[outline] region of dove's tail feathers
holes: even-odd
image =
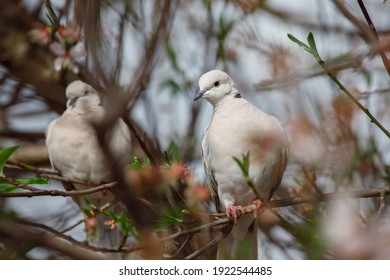
[[[234,226],[232,230],[225,239],[224,239],[218,244],[217,259],[224,260],[233,259],[235,260],[240,259],[245,260],[258,259],[257,225],[257,220],[253,220],[253,216],[249,215],[243,217],[239,220],[237,225]]]

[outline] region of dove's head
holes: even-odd
[[[72,108],[76,106],[100,106],[101,102],[100,98],[96,90],[91,86],[79,80],[76,80],[67,86],[66,91],[66,96],[68,100],[67,103],[67,108]]]
[[[203,97],[204,98],[214,105],[216,104],[226,96],[229,95],[234,95],[239,92],[235,89],[235,84],[228,74],[222,71],[218,70],[212,70],[202,75],[199,80],[199,92],[195,95],[194,101],[195,101]]]

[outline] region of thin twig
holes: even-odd
[[[7,163],[4,167],[12,169],[24,170],[29,171],[35,173],[41,177],[47,179],[53,179],[68,183],[75,184],[79,184],[87,186],[90,186],[90,184],[83,181],[76,180],[72,180],[62,176],[60,174],[57,170],[54,169],[37,167],[21,162],[14,161],[9,159]]]
[[[185,240],[172,256],[170,256],[166,259],[175,259],[186,246],[189,242],[191,239],[193,235],[189,234],[190,235],[187,235]]]
[[[192,234],[200,232],[206,230],[210,230],[211,228],[219,226],[228,224],[230,221],[230,219],[228,218],[222,218],[224,219],[219,219],[215,221],[195,227],[190,229],[177,232],[169,236],[162,238],[161,241],[163,242],[176,239],[177,238],[188,234]]]
[[[269,201],[264,203],[264,206],[268,208],[276,208],[296,205],[299,204],[312,203],[325,202],[329,201],[347,199],[356,198],[360,198],[379,197],[383,193],[385,196],[390,195],[390,186],[382,188],[374,189],[364,189],[352,191],[326,193],[319,195],[314,196],[316,197],[294,198],[282,199]]]
[[[218,236],[206,245],[198,250],[187,256],[183,259],[188,260],[193,259],[200,255],[211,248],[215,246],[221,241],[229,234],[221,232]]]
[[[3,181],[9,183],[18,187],[18,188],[30,191],[30,193],[32,192],[39,191],[39,189],[23,184],[12,178],[5,177],[1,177],[1,181]]]
[[[357,1],[369,27],[371,30],[378,43],[380,42],[380,39],[377,32],[375,27],[365,6],[363,0],[359,0]],[[380,55],[386,70],[390,76],[390,62],[388,58],[384,49],[379,49],[379,55]]]
[[[47,168],[37,167],[21,162],[10,159],[9,159],[5,165],[6,168],[8,168],[23,169],[27,171],[33,172],[39,175],[42,174],[54,174],[59,175],[59,172],[56,170],[51,168]]]
[[[369,44],[373,44],[377,41],[374,35],[371,31],[369,27],[361,20],[352,13],[351,13],[349,9],[345,6],[344,1],[340,0],[333,0],[333,2],[340,12],[357,28],[362,36]]]
[[[129,108],[129,112],[131,110],[143,92],[146,86],[147,82],[151,78],[151,73],[154,67],[154,61],[156,57],[159,45],[164,37],[164,34],[169,32],[168,28],[169,26],[169,22],[172,21],[173,17],[171,6],[172,2],[171,0],[165,0],[160,14],[160,18],[153,31],[151,38],[149,41],[140,65],[139,69],[136,74],[136,77],[133,82],[128,89],[126,93],[132,93],[132,97],[130,101]],[[129,98],[131,96],[128,94]]]
[[[51,189],[52,190],[46,190],[36,189],[35,191],[25,192],[0,192],[0,197],[26,197],[47,196],[61,196],[65,197],[70,196],[77,196],[86,195],[98,192],[107,189],[111,189],[118,183],[116,182],[112,182],[110,183],[104,184],[84,190],[80,190],[76,191],[77,190],[67,191],[63,191]]]
[[[383,191],[380,195],[379,200],[380,205],[379,206],[377,213],[374,220],[375,223],[379,222],[380,219],[384,210],[386,205],[385,200],[385,194]]]
[[[326,69],[326,65],[322,60],[322,64],[319,62],[322,67],[327,71],[327,75],[339,86],[340,90],[344,92],[364,113],[368,116],[372,123],[374,123],[389,139],[390,137],[390,132],[375,118],[367,108],[363,106],[353,94],[348,91],[345,87],[337,78],[335,74],[331,72]]]
[[[123,59],[122,55],[124,43],[124,36],[125,32],[124,31],[127,21],[128,16],[127,16],[129,9],[129,4],[126,0],[124,4],[125,5],[123,14],[121,14],[121,17],[120,22],[118,28],[119,29],[117,42],[116,59],[115,67],[113,73],[113,78],[115,79],[116,83],[120,83],[119,82],[122,66],[122,59]]]

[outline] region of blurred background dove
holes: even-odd
[[[65,190],[83,190],[99,184],[112,182],[113,180],[111,164],[108,161],[97,139],[95,125],[102,121],[105,116],[106,112],[102,105],[101,100],[96,90],[89,85],[81,81],[77,80],[68,85],[66,89],[67,105],[66,111],[58,118],[52,121],[47,129],[46,143],[48,148],[49,156],[52,166],[59,171],[61,175],[72,181],[79,182],[83,182],[86,184],[72,183],[64,183]],[[123,120],[119,119],[111,129],[106,134],[109,151],[122,168],[129,162],[131,145],[131,139],[130,132]],[[92,240],[97,241],[97,245],[113,246],[117,245],[118,240],[114,237],[120,233],[116,230],[110,230],[108,226],[104,224],[109,218],[101,214],[96,216],[96,231],[93,235]],[[109,191],[106,190],[86,195],[87,200],[99,209],[107,203],[115,203],[114,195]],[[73,200],[82,208],[88,208],[86,201],[80,196],[72,196]]]

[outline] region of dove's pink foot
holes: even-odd
[[[245,209],[241,206],[228,205],[228,206],[226,210],[226,214],[229,219],[232,215],[233,217],[235,225],[236,223],[237,225],[238,218],[238,214],[236,213],[241,212],[242,215],[246,214],[245,213]]]
[[[255,205],[256,209],[256,211],[259,210],[262,204],[261,200],[259,199],[257,199],[253,201],[252,204]]]
[[[254,209],[253,207],[250,212],[254,211],[253,212],[255,217],[259,214],[261,214],[262,213],[264,209],[261,208],[262,203],[260,199],[257,199],[252,202],[252,205],[254,205]]]

